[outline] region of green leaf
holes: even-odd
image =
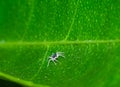
[[[120,0],[113,1],[115,0],[100,0],[102,1],[94,0],[14,0],[14,2],[11,0],[1,0],[0,3],[0,78],[9,80],[15,82],[24,86],[29,86],[33,87],[37,86],[40,87],[44,87],[47,85],[53,87],[119,87],[120,77],[120,17]],[[47,66],[48,62],[48,58],[55,52],[64,52],[65,58],[59,57],[56,59],[60,62],[56,62],[56,65],[51,61],[48,67]]]
[[[29,81],[25,81],[18,78],[13,77],[9,75],[2,73],[0,73],[0,79],[1,77],[0,82],[0,86],[5,87],[9,87],[7,86],[12,87],[47,87],[49,86],[38,85],[40,84],[35,84]],[[18,84],[15,83],[20,83]],[[1,81],[1,79],[2,79],[2,80]],[[8,80],[8,81],[7,82],[7,80]],[[3,84],[3,82],[4,82],[4,83]],[[13,82],[14,82],[14,83],[13,84]]]

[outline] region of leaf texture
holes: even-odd
[[[111,0],[104,0],[100,1],[96,0],[52,0],[15,0],[14,2],[10,0],[1,0],[0,3],[0,47],[0,73],[1,71],[0,77],[4,77],[10,79],[14,82],[15,79],[19,79],[21,80],[16,82],[25,85],[24,81],[28,81],[27,85],[29,86],[29,82],[35,83],[30,86],[34,87],[36,85],[39,87],[46,85],[53,87],[113,87],[118,87],[120,80],[120,53],[119,55],[120,49],[120,9],[119,0],[115,1]],[[55,52],[64,52],[66,58],[59,57],[58,60],[60,62],[56,62],[56,66],[52,61],[47,68],[48,58]]]

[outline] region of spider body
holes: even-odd
[[[53,53],[49,58],[47,67],[48,65],[49,67],[49,64],[52,60],[56,66],[56,61],[58,61],[57,58],[62,57],[64,57],[64,52],[55,52],[57,53]]]
[[[58,57],[57,53],[53,53],[55,54],[52,54],[51,58],[56,59]]]

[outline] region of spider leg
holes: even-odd
[[[54,60],[54,61],[59,62],[58,60]]]
[[[63,55],[59,55],[64,58],[66,57]]]
[[[56,62],[60,63],[62,63],[57,60],[55,60]]]
[[[57,52],[57,54],[64,54],[64,52]]]
[[[57,52],[58,55],[62,57],[66,57],[64,55],[64,52]]]
[[[54,60],[53,62],[56,66],[56,62],[55,61],[57,60]]]
[[[56,52],[59,54],[64,54],[64,52]]]
[[[49,59],[53,58],[51,57],[51,56],[47,58]]]
[[[48,67],[50,62],[53,60],[49,59],[47,66]]]

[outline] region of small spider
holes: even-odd
[[[47,67],[49,66],[49,64],[52,60],[56,66],[56,62],[58,62],[57,58],[61,56],[61,57],[66,57],[64,56],[64,52],[57,52],[52,54],[49,58]],[[57,61],[55,62],[55,61]]]

